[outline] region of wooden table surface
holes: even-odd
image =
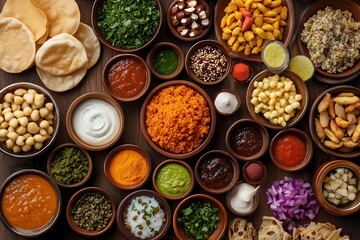
[[[55,143],[42,155],[33,159],[19,159],[0,154],[0,184],[4,181],[8,176],[18,170],[32,168],[41,170],[46,172],[46,162],[50,151],[59,144],[71,141],[65,127],[65,117],[68,107],[75,98],[87,92],[106,92],[101,83],[101,75],[102,69],[107,60],[118,53],[103,46],[99,62],[88,71],[85,77],[77,87],[64,93],[52,93],[60,109],[61,120],[60,131]],[[143,148],[149,155],[153,163],[153,169],[166,158],[153,150],[147,143],[141,133],[139,119],[141,105],[144,98],[135,102],[127,103],[120,103],[125,115],[125,130],[119,141],[112,147],[106,150],[90,153],[93,159],[94,168],[91,178],[84,187],[91,186],[97,186],[107,191],[113,198],[117,205],[129,192],[121,191],[114,187],[107,181],[103,172],[103,165],[106,155],[117,146],[128,143],[135,144]],[[261,223],[262,216],[267,215],[272,216],[271,211],[265,200],[265,192],[273,181],[282,179],[285,175],[303,179],[311,183],[314,172],[321,163],[335,158],[324,153],[314,145],[314,153],[312,161],[304,170],[294,173],[285,172],[277,168],[272,162],[268,153],[260,159],[268,168],[267,180],[261,185],[260,204],[256,212],[246,218],[254,223],[257,230]],[[239,119],[251,118],[246,108],[245,101],[245,94],[248,85],[241,85],[233,83],[229,76],[223,83],[213,86],[202,86],[213,100],[215,93],[222,89],[233,89],[241,95],[242,104],[240,108],[234,115],[225,117],[217,114],[217,124],[215,133],[211,142],[206,149],[196,156],[185,160],[193,167],[200,156],[207,151],[217,149],[227,150],[225,144],[225,134],[230,125]],[[71,230],[66,221],[65,211],[68,200],[78,189],[61,189],[63,204],[60,219],[50,231],[37,239],[86,239]],[[333,216],[320,209],[315,221],[320,222],[328,221],[343,229],[343,233],[348,234],[351,239],[360,239],[360,230],[358,229],[360,221],[360,212],[346,217]],[[9,74],[0,70],[0,89],[14,82],[26,81],[32,82],[44,87],[37,75],[34,66],[21,74]],[[304,130],[309,134],[308,124],[309,110],[312,103],[318,94],[332,86],[313,80],[306,83],[310,96],[310,101],[307,113],[295,127]],[[180,45],[185,53],[193,43],[181,42],[172,36],[164,21],[162,28],[157,41],[170,41]],[[77,0],[81,13],[81,21],[91,26],[91,16],[92,0]],[[118,229],[115,223],[109,232],[96,239],[125,239]],[[296,27],[298,27],[301,13],[305,8],[307,4],[300,0],[293,0],[296,13]],[[0,223],[0,240],[21,239],[12,233]],[[161,0],[164,16],[172,0]],[[176,239],[171,226],[165,239]],[[177,79],[185,79],[194,82],[187,75],[185,69]],[[264,68],[264,64],[253,64],[257,73]],[[161,83],[161,80],[153,78],[151,88]],[[150,179],[143,188],[154,190]],[[355,80],[347,84],[360,87],[360,81]],[[206,38],[215,38],[213,27]],[[193,193],[203,192],[196,183]],[[145,58],[148,49],[136,53]],[[216,1],[208,0],[213,12]],[[170,201],[171,209],[174,210],[178,202]],[[224,203],[225,194],[215,196]],[[271,139],[277,132],[269,130]],[[0,8],[4,5],[5,0],[0,0]],[[234,215],[229,212],[228,216],[230,220]],[[289,46],[290,51],[294,50],[293,46]],[[358,163],[360,159],[352,159]],[[244,165],[240,160],[240,167]],[[355,0],[359,5],[360,0]]]

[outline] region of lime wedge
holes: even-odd
[[[269,66],[273,68],[277,68],[281,67],[284,63],[286,58],[285,52],[282,46],[276,43],[271,43],[267,45],[264,50],[264,59]]]
[[[314,66],[311,60],[307,57],[302,55],[298,55],[290,59],[289,68],[291,71],[299,75],[303,80],[304,81],[306,81],[312,78],[313,75],[315,70]]]

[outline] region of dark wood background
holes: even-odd
[[[64,93],[52,93],[60,108],[61,120],[60,132],[53,146],[42,155],[34,159],[19,159],[0,154],[0,184],[11,174],[22,169],[35,168],[46,172],[46,163],[49,152],[59,144],[71,141],[66,131],[65,124],[65,117],[67,109],[72,101],[82,94],[89,92],[106,92],[101,83],[101,73],[104,65],[116,52],[102,46],[102,52],[98,63],[88,71],[85,77],[77,87]],[[113,186],[107,181],[103,172],[103,164],[106,156],[114,147],[127,143],[136,144],[144,149],[152,159],[154,169],[162,161],[167,158],[155,152],[147,143],[141,133],[139,119],[141,105],[144,98],[135,102],[129,103],[120,103],[125,115],[125,130],[120,140],[112,147],[106,150],[97,152],[89,152],[93,160],[94,168],[91,178],[85,186],[97,186],[107,191],[113,198],[117,205],[129,192],[121,191]],[[304,170],[294,173],[285,172],[277,168],[272,162],[268,154],[260,159],[268,168],[267,180],[261,185],[260,204],[256,212],[246,218],[254,223],[258,230],[264,215],[272,215],[271,211],[265,200],[265,191],[271,185],[273,181],[281,179],[285,176],[301,178],[308,182],[312,181],[313,174],[319,165],[324,162],[335,158],[324,153],[314,145],[314,155],[312,161]],[[245,104],[245,96],[247,85],[240,85],[232,82],[229,76],[223,83],[213,86],[202,86],[212,99],[219,90],[226,88],[235,90],[240,94],[242,101],[241,107],[234,115],[225,117],[218,115],[216,129],[213,139],[206,149],[196,156],[185,160],[193,167],[200,156],[207,151],[215,149],[227,150],[225,144],[225,134],[230,125],[239,119],[250,117]],[[73,232],[66,222],[65,211],[68,200],[78,189],[61,189],[63,204],[60,219],[50,231],[37,239],[86,239]],[[351,239],[360,239],[360,232],[358,228],[360,223],[360,212],[347,217],[337,217],[320,210],[314,221],[323,222],[328,221],[343,229],[343,233],[348,234]],[[0,70],[0,87],[2,88],[12,83],[23,81],[32,82],[44,87],[37,75],[34,66],[21,74],[9,74]],[[304,130],[309,134],[308,125],[308,113],[313,101],[318,94],[332,86],[312,80],[306,83],[310,94],[310,102],[308,112],[295,127]],[[181,46],[185,54],[193,43],[182,42],[173,37],[167,27],[165,19],[157,41],[171,41]],[[77,0],[81,13],[81,21],[91,26],[91,18],[92,0]],[[115,223],[109,232],[96,239],[125,239],[118,229]],[[299,24],[301,13],[308,5],[301,0],[293,0],[296,13],[296,30]],[[0,240],[21,239],[12,233],[0,223]],[[161,0],[164,17],[172,0]],[[176,239],[171,226],[165,239]],[[265,68],[263,64],[253,64],[256,73]],[[185,79],[191,81],[184,70],[177,79]],[[154,190],[150,179],[143,188]],[[161,83],[159,79],[153,78],[151,88]],[[357,79],[347,84],[359,87],[360,83]],[[208,0],[213,12],[216,2],[215,0]],[[205,38],[215,38],[213,28]],[[225,204],[225,194],[215,196]],[[136,53],[145,58],[148,49]],[[169,201],[173,211],[179,202]],[[193,193],[203,192],[197,184]],[[275,135],[277,131],[269,131],[271,138]],[[295,52],[294,46],[289,46],[290,51]],[[1,9],[4,4],[5,0],[0,0]],[[236,217],[229,212],[229,219]],[[352,159],[358,163],[360,159]],[[240,160],[240,166],[245,165]],[[359,4],[360,0],[353,0]],[[19,9],[20,12],[26,9]]]

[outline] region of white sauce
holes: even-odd
[[[112,141],[116,136],[120,130],[121,124],[119,115],[116,109],[110,104],[105,101],[97,99],[88,99],[78,105],[73,114],[72,123],[75,132],[78,137],[84,142],[90,145],[97,146],[103,145],[108,143]]]
[[[229,92],[222,92],[218,94],[214,102],[214,104],[218,111],[224,114],[229,114],[233,113],[236,109],[239,103],[238,100],[235,95]]]
[[[250,211],[254,203],[253,202],[253,196],[254,190],[255,188],[249,184],[245,183],[241,183],[232,190],[230,202],[231,207],[236,211],[240,213],[245,213]]]

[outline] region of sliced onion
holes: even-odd
[[[319,207],[316,200],[315,195],[311,186],[309,183],[305,182],[301,179],[296,179],[289,177],[285,177],[284,179],[279,181],[275,181],[270,188],[266,191],[267,203],[272,211],[274,216],[279,220],[282,221],[286,230],[291,231],[295,227],[306,226],[310,221],[310,220],[314,219],[319,210]]]

